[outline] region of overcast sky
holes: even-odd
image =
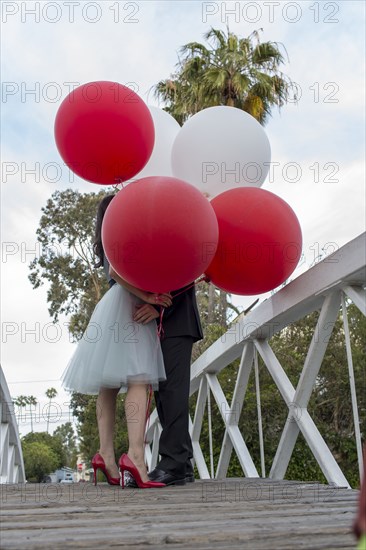
[[[228,24],[233,32],[245,36],[262,27],[261,39],[283,43],[290,59],[283,70],[297,83],[301,98],[297,104],[287,104],[280,113],[275,110],[265,129],[272,148],[273,176],[267,179],[263,187],[277,194],[289,203],[296,213],[302,226],[304,242],[303,257],[293,277],[307,269],[322,256],[335,250],[365,230],[364,121],[365,43],[365,5],[363,1],[313,2],[215,2],[181,1],[92,2],[2,1],[1,5],[2,145],[1,219],[2,223],[2,364],[12,397],[22,394],[37,396],[38,401],[36,430],[45,430],[45,391],[53,385],[59,392],[53,412],[63,414],[54,425],[70,420],[67,407],[68,395],[62,390],[59,380],[74,349],[69,340],[64,317],[55,328],[48,314],[45,286],[35,291],[28,280],[29,262],[34,258],[36,247],[36,231],[43,207],[52,193],[69,187],[85,192],[98,191],[100,187],[73,176],[62,163],[54,143],[53,124],[58,107],[73,86],[95,80],[109,80],[131,85],[148,104],[157,105],[150,88],[173,71],[179,49],[185,43],[203,40],[203,35],[211,26],[222,29]],[[243,308],[255,299],[234,297],[233,301]],[[22,436],[31,428],[28,420],[19,423]]]

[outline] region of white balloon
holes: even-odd
[[[134,180],[149,176],[172,176],[171,157],[171,153],[172,145],[181,127],[173,117],[165,111],[154,106],[148,106],[153,119],[155,131],[155,138],[154,147],[150,159],[143,169],[132,179]]]
[[[242,186],[261,186],[264,182],[270,168],[271,152],[269,140],[262,127],[253,116],[237,108],[224,106],[218,106],[205,109],[192,116],[180,130],[173,144],[172,153],[172,168],[174,176],[192,184],[205,193],[211,198],[229,189]]]

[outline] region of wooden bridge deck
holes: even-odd
[[[330,487],[325,485],[263,479],[237,478],[220,481],[202,480],[185,486],[151,490],[123,489],[102,483],[95,487],[91,483],[68,484],[17,484],[1,486],[1,549],[75,548],[102,549],[109,547],[158,550],[162,548],[200,550],[207,549],[293,550],[298,549],[354,549],[356,545],[351,529],[357,505],[358,491]]]

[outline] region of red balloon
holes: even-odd
[[[217,248],[218,236],[218,225],[215,213],[209,201],[193,186],[181,180],[171,177],[146,177],[129,184],[115,196],[108,207],[103,220],[102,231],[102,242],[107,257],[115,271],[128,282],[139,288],[152,292],[168,292],[187,285],[203,273],[209,264]]]
[[[148,108],[141,98],[129,88],[115,82],[98,81],[81,85],[68,95],[59,107],[55,121],[55,139],[58,150],[65,163],[79,176],[93,183],[109,185],[128,180],[137,174],[146,164],[152,152],[154,143],[154,126],[152,117]]]
[[[277,195],[263,189],[252,187],[244,187],[229,190],[214,198],[211,202],[219,223],[219,242],[217,252],[205,273],[215,285],[229,293],[248,295],[263,293],[275,288],[287,279],[295,269],[301,255],[302,243],[302,234],[298,219],[289,205]]]

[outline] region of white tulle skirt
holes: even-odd
[[[145,325],[139,324],[133,321],[133,316],[137,305],[143,303],[117,283],[110,288],[97,305],[92,315],[87,328],[82,338],[78,343],[77,348],[62,376],[62,384],[67,389],[86,394],[97,394],[101,388],[120,388],[120,391],[126,391],[129,384],[136,383],[152,384],[153,389],[157,389],[159,381],[166,379],[163,358],[155,320]]]

